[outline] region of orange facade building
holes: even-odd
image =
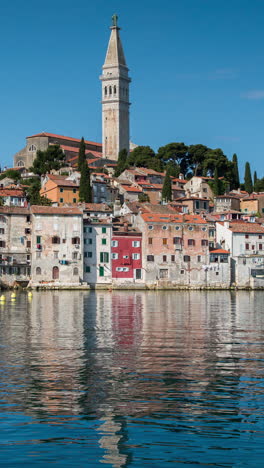
[[[67,180],[64,176],[53,175],[49,174],[46,178],[40,191],[40,195],[50,199],[53,203],[57,203],[58,206],[62,206],[65,204],[75,204],[79,202],[79,185],[75,183],[75,182],[71,180]]]

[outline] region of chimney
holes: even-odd
[[[124,232],[128,232],[128,223],[126,222],[124,222]]]
[[[179,179],[183,180],[184,178],[183,174],[181,172],[179,175]]]

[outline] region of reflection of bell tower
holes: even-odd
[[[123,149],[129,150],[129,84],[131,80],[128,75],[128,71],[122,45],[119,34],[120,29],[117,25],[117,15],[113,15],[112,20],[111,33],[102,74],[100,78],[102,82],[102,130],[103,156],[110,159],[117,160],[119,151]]]

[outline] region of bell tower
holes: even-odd
[[[103,157],[114,160],[118,160],[118,153],[123,149],[129,150],[129,84],[131,80],[128,75],[128,70],[119,33],[120,29],[117,24],[118,16],[113,14],[112,20],[111,33],[105,60],[100,78],[102,85],[102,133]]]

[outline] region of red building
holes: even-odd
[[[121,283],[125,281],[131,281],[133,282],[142,280],[142,233],[133,228],[126,222],[122,223],[115,223],[113,226],[113,230],[111,251],[112,263],[112,276],[113,280],[116,280]]]

